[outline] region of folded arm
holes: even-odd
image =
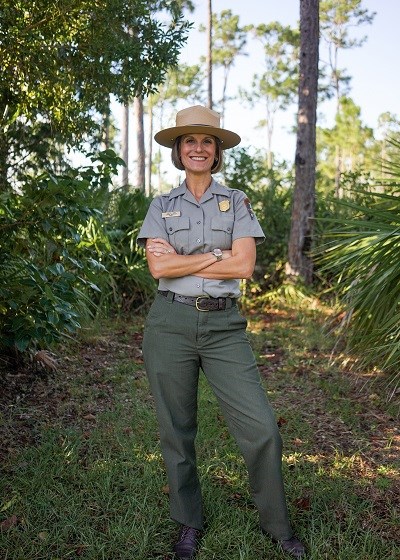
[[[225,260],[214,262],[209,266],[199,271],[194,275],[207,279],[243,279],[252,277],[256,260],[256,246],[254,237],[237,238],[232,244],[231,257]]]
[[[254,269],[256,256],[255,241],[252,237],[236,239],[232,246],[232,250],[223,251],[223,257],[221,261],[216,261],[215,257],[211,252],[192,255],[178,255],[172,245],[162,238],[147,239],[146,246],[147,259],[150,271],[154,278],[173,278],[194,275],[209,279],[250,278]]]

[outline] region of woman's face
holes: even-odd
[[[188,134],[182,136],[180,147],[180,156],[182,164],[186,171],[190,171],[194,173],[209,173],[214,164],[215,154],[216,156],[216,140],[214,136],[202,134]]]

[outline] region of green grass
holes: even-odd
[[[78,348],[64,348],[69,357],[55,377],[45,383],[63,387],[52,413],[40,412],[36,401],[13,404],[10,422],[23,412],[37,419],[36,442],[13,448],[3,465],[1,480],[0,522],[4,529],[0,534],[0,558],[7,560],[57,560],[75,558],[98,560],[167,560],[177,531],[168,514],[168,492],[160,450],[152,400],[137,350],[140,339],[137,326],[116,324],[103,325],[102,333]],[[311,560],[397,560],[400,556],[400,545],[393,543],[400,523],[395,507],[398,467],[395,463],[397,437],[391,409],[382,398],[372,399],[368,387],[344,372],[330,357],[334,342],[323,332],[322,325],[327,312],[323,307],[291,309],[282,306],[267,313],[255,312],[249,326],[249,336],[255,349],[267,392],[274,405],[284,441],[284,473],[291,516],[297,535],[306,542]],[[229,434],[214,397],[202,376],[200,386],[198,461],[204,496],[207,525],[198,560],[277,560],[284,557],[258,529],[257,513],[250,498],[244,463]]]

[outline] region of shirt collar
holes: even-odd
[[[210,199],[215,195],[220,195],[230,197],[230,190],[224,186],[212,179],[211,185],[204,194],[202,198],[202,203]],[[187,192],[186,181],[183,181],[179,186],[171,190],[169,194],[169,200],[183,195],[185,199],[189,200],[193,203],[194,198],[191,194]]]
[[[212,194],[215,194],[230,197],[230,189],[229,189],[223,185],[217,182],[213,179],[211,184],[209,190]]]
[[[186,183],[184,180],[179,186],[171,190],[169,194],[169,200],[170,200],[179,196],[183,195],[186,191]]]

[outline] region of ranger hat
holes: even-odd
[[[226,149],[231,148],[239,144],[241,140],[240,136],[233,132],[220,127],[220,114],[201,105],[197,105],[179,111],[176,116],[176,126],[159,131],[153,138],[161,145],[172,148],[176,139],[180,136],[186,134],[209,134],[218,138],[221,142],[221,149]]]

